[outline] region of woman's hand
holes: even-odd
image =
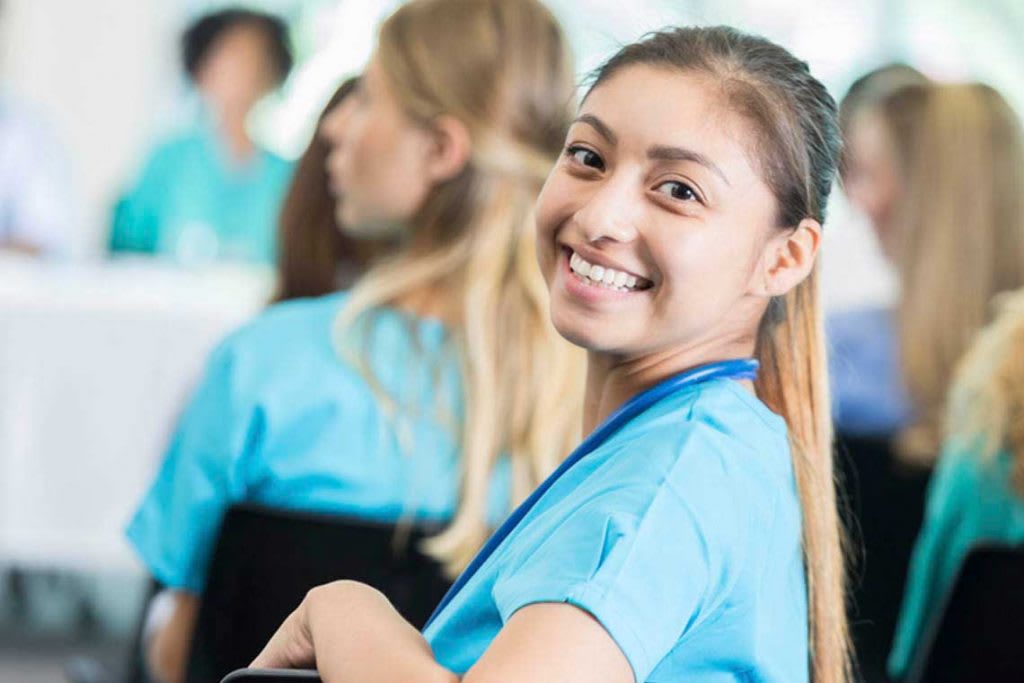
[[[367,585],[350,581],[339,581],[312,589],[297,609],[289,616],[250,666],[254,668],[289,668],[316,667],[325,683],[425,683],[458,681],[455,676],[436,663],[429,645],[415,628],[403,619],[383,594]]]
[[[315,592],[325,587],[319,587],[310,591],[296,610],[292,612],[274,634],[260,653],[250,664],[250,668],[306,668],[315,667],[316,657],[309,622],[310,603],[316,598]]]

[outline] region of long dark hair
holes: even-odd
[[[383,250],[383,245],[371,240],[355,240],[345,235],[339,227],[335,215],[335,199],[329,191],[325,164],[330,146],[316,133],[298,163],[283,203],[279,221],[277,269],[278,285],[273,302],[305,297],[320,296],[350,285]],[[320,117],[319,122],[354,91],[359,78],[351,78],[343,82],[330,99]]]
[[[630,65],[648,65],[704,75],[713,79],[732,108],[751,122],[758,136],[752,154],[777,201],[777,226],[791,229],[808,217],[823,223],[827,201],[836,175],[842,146],[836,105],[826,88],[811,75],[807,65],[773,42],[726,27],[684,27],[657,32],[622,49],[595,73],[594,87]],[[824,342],[816,271],[788,294],[772,301],[760,326],[756,354],[763,367],[755,386],[759,397],[788,423],[795,476],[801,499],[805,564],[807,573],[812,677],[818,683],[839,683],[850,678],[849,638],[845,611],[845,563],[833,472],[832,439]]]

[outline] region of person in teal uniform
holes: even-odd
[[[128,527],[126,536],[153,577],[166,586],[165,611],[147,646],[148,666],[158,681],[180,682],[218,528],[229,505],[246,502],[389,522],[429,523],[443,528],[422,549],[455,576],[511,507],[544,477],[577,437],[584,358],[549,324],[547,294],[533,251],[532,207],[546,170],[557,157],[572,110],[574,83],[565,41],[551,14],[534,0],[503,0],[495,6],[447,0],[456,11],[447,30],[461,31],[498,13],[518,15],[520,22],[495,22],[494,32],[459,41],[451,50],[430,50],[426,61],[408,53],[425,27],[392,25],[381,37],[391,51],[387,62],[371,66],[354,90],[322,119],[319,135],[330,144],[326,176],[337,199],[335,220],[351,237],[389,241],[395,245],[387,257],[373,262],[350,290],[276,304],[219,344],[180,419],[158,473]],[[514,377],[521,357],[540,359],[539,373],[521,374],[513,391],[495,393],[495,378]],[[488,87],[456,89],[422,83],[414,64],[440,82],[473,83],[467,73],[483,74]],[[485,115],[500,104],[509,118],[497,121]]]
[[[898,681],[904,678],[919,652],[923,636],[940,611],[968,554],[976,545],[1018,545],[1024,543],[1024,290],[1003,297],[1001,315],[980,333],[963,360],[951,390],[948,423],[949,433],[929,487],[925,521],[914,550],[898,625],[888,663],[889,676]]]
[[[134,185],[116,204],[110,238],[110,251],[154,253],[187,263],[202,263],[218,260],[270,263],[274,261],[275,223],[292,170],[291,163],[253,142],[246,128],[246,119],[255,104],[285,79],[293,63],[283,22],[272,16],[246,10],[228,9],[202,17],[186,31],[182,40],[184,68],[199,97],[200,107],[195,121],[154,147]]]
[[[725,27],[666,29],[623,48],[599,69],[536,204],[537,255],[551,295],[551,317],[558,332],[587,351],[588,368],[582,425],[589,436],[498,530],[453,586],[422,633],[406,623],[384,597],[362,583],[339,581],[312,590],[251,665],[257,668],[316,666],[324,683],[461,681],[620,683],[636,681],[835,683],[850,680],[841,543],[833,475],[826,365],[815,263],[841,146],[834,100],[803,62],[767,40]],[[440,1],[406,5],[428,12]]]

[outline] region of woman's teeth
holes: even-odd
[[[571,269],[574,273],[596,285],[622,292],[633,291],[639,288],[640,281],[637,277],[621,271],[589,263],[573,251],[569,264]]]

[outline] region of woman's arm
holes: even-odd
[[[622,651],[602,625],[586,611],[567,603],[537,603],[525,607],[514,613],[482,656],[463,678],[463,683],[526,683],[540,681],[547,683],[634,683],[633,670]]]
[[[199,604],[199,598],[191,593],[175,592],[171,594],[172,606],[169,617],[162,623],[155,625],[155,631],[146,648],[146,661],[151,676],[160,683],[179,683],[183,682]]]
[[[366,585],[350,581],[339,581],[312,589],[301,605],[290,615],[250,666],[254,668],[298,668],[316,666],[324,683],[456,683],[459,678],[435,662],[431,648],[416,628],[404,620],[382,593]]]
[[[251,666],[255,668],[292,668],[316,666],[324,683],[456,683],[460,678],[437,663],[428,643],[415,628],[404,620],[381,593],[360,583],[342,581],[315,588],[280,628]],[[462,679],[465,683],[631,683],[635,680],[628,660],[604,628],[591,615],[571,605],[546,603],[527,606],[514,614],[478,662]]]

